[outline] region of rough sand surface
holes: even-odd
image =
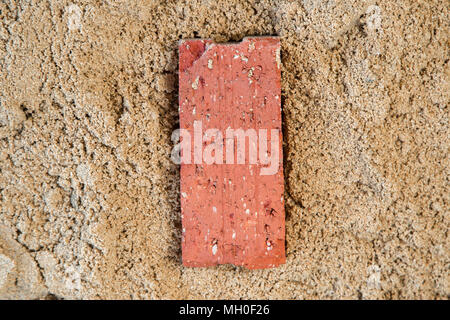
[[[314,1],[134,1],[4,1],[0,5],[0,298],[255,298],[442,298],[450,298],[449,189],[449,8],[449,1]],[[285,162],[287,263],[276,269],[252,271],[230,265],[199,269],[181,267],[180,247],[179,168],[170,161],[172,130],[178,126],[177,79],[178,39],[200,37],[222,42],[235,41],[254,35],[280,35],[282,47],[282,94]]]

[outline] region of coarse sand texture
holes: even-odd
[[[4,0],[0,2],[0,298],[41,299],[201,299],[226,298],[261,299],[400,299],[427,298],[448,299],[450,295],[449,186],[449,66],[450,2],[442,0],[357,1],[225,0],[162,1],[114,0],[102,1]],[[183,267],[181,247],[180,166],[171,162],[172,132],[180,126],[178,108],[178,44],[181,39],[210,39],[216,43],[235,42],[254,36],[279,36],[281,47],[281,88],[286,254],[286,263],[276,268],[253,270],[228,264],[206,268]]]

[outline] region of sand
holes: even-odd
[[[0,298],[39,299],[170,299],[250,298],[255,299],[400,299],[413,298],[448,299],[450,294],[449,189],[449,9],[449,1],[285,1],[73,1],[6,1],[0,2]],[[210,38],[218,42],[236,41],[255,35],[279,35],[281,40],[287,263],[279,268],[255,271],[230,265],[208,268],[182,268],[180,245],[179,167],[170,161],[171,133],[178,125],[177,78],[179,38]]]

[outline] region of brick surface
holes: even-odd
[[[179,83],[180,127],[189,130],[194,141],[194,121],[202,121],[202,133],[211,128],[218,128],[223,134],[223,159],[226,163],[225,134],[227,128],[257,129],[279,129],[279,169],[275,175],[260,175],[262,163],[251,164],[248,155],[249,144],[246,145],[246,156],[244,164],[185,164],[181,164],[181,205],[183,232],[182,245],[183,265],[193,267],[201,267],[229,263],[250,268],[269,268],[285,263],[285,228],[284,213],[281,123],[280,58],[280,41],[275,37],[245,38],[241,43],[217,44],[209,40],[182,40],[179,46]],[[203,148],[216,140],[212,138],[202,144]],[[194,158],[195,142],[192,142],[192,161]]]

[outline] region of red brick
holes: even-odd
[[[267,268],[277,266],[285,262],[285,240],[284,189],[281,128],[280,43],[277,37],[255,37],[244,39],[241,43],[217,44],[209,40],[184,40],[179,43],[179,83],[180,127],[189,130],[194,138],[193,125],[195,120],[203,122],[203,133],[209,128],[218,128],[224,135],[227,128],[279,129],[279,171],[273,175],[260,175],[261,163],[250,165],[246,156],[246,164],[181,164],[181,205],[183,232],[182,247],[183,265],[191,267],[202,267],[229,263],[250,268]],[[248,144],[245,149],[248,156]]]

